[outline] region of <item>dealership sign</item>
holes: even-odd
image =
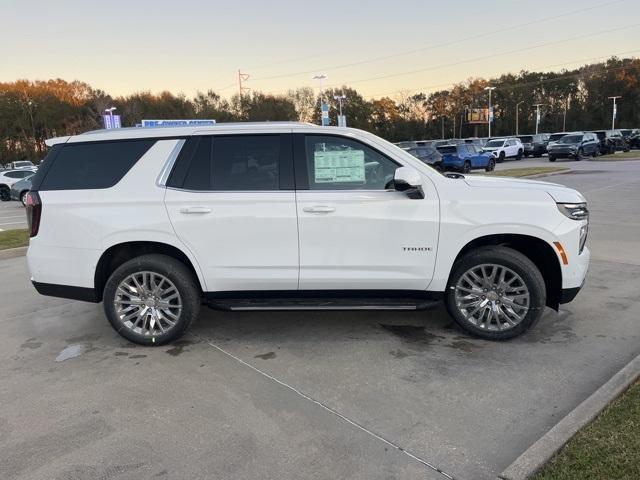
[[[143,119],[140,125],[143,127],[173,126],[208,126],[215,125],[216,121],[212,119],[165,119],[147,120]]]

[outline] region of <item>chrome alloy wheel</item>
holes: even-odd
[[[180,294],[174,284],[166,277],[155,272],[143,271],[129,275],[118,285],[113,302],[117,316],[125,327],[138,334],[151,336],[164,334],[171,329],[178,320],[182,311],[182,304]]]
[[[467,321],[477,327],[491,331],[502,331],[511,329],[523,321],[529,310],[530,300],[529,290],[522,277],[512,270],[502,265],[492,264],[481,264],[473,267],[466,271],[460,278],[455,287],[455,301],[458,308]]]

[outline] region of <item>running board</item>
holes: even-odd
[[[338,298],[334,299],[322,298],[294,298],[254,299],[237,299],[220,299],[210,300],[208,303],[211,308],[235,311],[295,311],[322,310],[326,311],[355,310],[425,310],[436,307],[441,302],[433,300],[410,298]]]

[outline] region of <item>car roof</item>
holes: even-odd
[[[144,127],[131,127],[115,129],[105,129],[90,131],[78,135],[52,138],[45,141],[49,147],[61,143],[72,143],[130,139],[159,138],[171,138],[197,135],[229,133],[255,133],[283,132],[295,130],[305,132],[324,133],[355,132],[364,133],[360,130],[344,127],[321,126],[309,123],[297,122],[239,122],[237,123],[219,123],[215,125],[195,126],[166,126]]]

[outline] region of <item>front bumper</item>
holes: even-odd
[[[562,289],[561,295],[559,303],[564,304],[572,302],[578,294],[584,285],[584,281],[583,284],[578,287],[568,288]]]
[[[577,157],[577,150],[565,149],[552,149],[548,151],[549,155],[551,155],[558,158],[573,158]]]

